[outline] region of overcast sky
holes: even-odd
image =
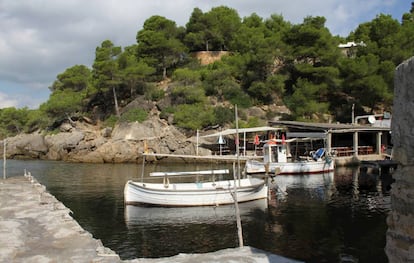
[[[47,101],[50,94],[49,88],[58,74],[75,65],[82,64],[90,67],[93,63],[95,48],[108,38],[115,44],[123,47],[136,43],[136,33],[142,28],[144,21],[154,15],[160,15],[174,21],[180,26],[185,26],[194,8],[198,7],[206,13],[214,7],[223,5],[235,9],[242,18],[255,13],[264,18],[269,18],[271,14],[280,14],[287,20],[295,24],[302,23],[305,16],[324,16],[327,20],[326,25],[333,35],[340,35],[345,37],[361,23],[370,21],[380,14],[389,14],[400,22],[403,13],[409,12],[412,0],[263,0],[124,0],[0,0],[0,109],[8,106],[36,108],[42,103]]]

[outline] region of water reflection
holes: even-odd
[[[266,207],[256,204],[242,208],[243,235],[245,244],[285,256],[309,262],[340,262],[341,258],[350,258],[364,262],[388,262],[384,252],[387,213],[390,209],[390,199],[389,192],[393,177],[376,171],[357,168],[338,168],[335,173],[295,176],[278,176],[273,183],[272,199]],[[33,161],[8,161],[8,176],[22,175],[26,167],[48,190],[73,211],[73,216],[83,228],[92,233],[94,237],[101,239],[104,245],[114,250],[124,259],[169,256],[181,253],[200,253],[238,246],[237,232],[233,206],[208,207],[200,209],[152,208],[123,206],[123,186],[128,179],[139,180],[142,173],[140,164],[76,164],[57,162]],[[193,170],[217,169],[228,168],[214,164],[205,165],[179,164],[164,164],[156,166],[147,166],[148,171]]]
[[[279,201],[288,199],[289,192],[297,191],[296,195],[303,195],[302,198],[307,198],[323,200],[329,200],[335,191],[334,178],[334,172],[329,172],[327,173],[310,174],[298,175],[279,175],[275,177],[272,181],[273,188],[275,191],[276,197]]]
[[[209,252],[229,247],[233,247],[237,246],[235,207],[232,205],[226,205],[215,207],[180,207],[174,208],[154,207],[132,206],[129,205],[125,207],[125,222],[129,231],[127,241],[136,246],[139,251],[141,257],[158,257],[174,255],[180,253],[200,253]],[[267,201],[263,199],[239,204],[242,222],[245,226],[249,222],[253,222],[259,217],[264,217],[267,207]]]
[[[138,225],[158,224],[161,225],[165,224],[184,225],[191,223],[218,224],[234,224],[236,219],[235,214],[235,206],[233,205],[212,206],[198,207],[179,207],[175,208],[163,207],[152,207],[127,205],[125,208],[125,221],[128,227]],[[263,199],[238,204],[239,206],[240,214],[244,222],[245,221],[255,220],[253,216],[255,211],[265,212],[267,208],[267,200]]]

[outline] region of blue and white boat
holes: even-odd
[[[320,148],[308,156],[302,156],[298,158],[292,158],[292,157],[289,151],[289,143],[298,140],[296,139],[291,139],[287,140],[281,139],[270,139],[263,146],[263,159],[259,161],[253,159],[246,161],[245,168],[245,174],[260,174],[265,173],[273,175],[303,174],[318,173],[334,171],[334,162],[331,157],[326,152],[324,148]]]

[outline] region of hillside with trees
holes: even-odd
[[[346,37],[333,36],[325,25],[325,17],[305,17],[301,24],[292,24],[279,15],[272,15],[268,18],[263,18],[254,13],[242,19],[236,10],[225,6],[218,6],[205,13],[198,8],[194,9],[185,27],[180,27],[173,21],[158,15],[148,18],[136,35],[136,43],[126,47],[117,46],[110,40],[105,40],[96,47],[94,60],[91,68],[84,65],[74,65],[59,74],[49,88],[51,92],[49,99],[36,110],[9,108],[0,109],[0,138],[23,132],[32,132],[38,130],[54,130],[63,121],[84,118],[104,126],[112,126],[117,122],[144,121],[153,109],[134,102],[145,101],[155,106],[160,118],[165,118],[172,124],[185,130],[202,129],[206,127],[231,125],[233,118],[232,108],[235,103],[242,111],[241,117],[242,126],[259,125],[276,116],[291,120],[327,122],[331,121],[350,122],[351,108],[355,104],[355,115],[361,115],[383,110],[392,111],[394,69],[397,65],[414,55],[414,2],[412,8],[398,21],[385,14],[380,14],[372,21],[361,24]],[[203,66],[194,56],[201,51],[215,52],[226,51],[226,55],[212,63]],[[253,117],[242,112],[255,106],[267,109],[266,118]],[[348,42],[362,43],[345,54],[338,44]],[[269,105],[286,106],[290,114],[282,114]]]

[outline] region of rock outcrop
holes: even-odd
[[[7,156],[10,157],[24,159],[42,159],[48,153],[48,148],[44,138],[41,134],[37,133],[31,134],[21,134],[11,138],[7,138]],[[2,151],[3,149],[3,145],[1,145]]]
[[[7,145],[6,147],[7,157],[13,159],[42,159],[75,162],[100,163],[116,163],[139,162],[142,158],[142,153],[145,151],[156,153],[170,153],[192,155],[196,154],[196,143],[194,138],[188,138],[174,127],[170,125],[165,121],[155,116],[142,123],[135,122],[133,123],[122,123],[112,128],[106,128],[100,129],[96,126],[84,122],[68,123],[62,124],[60,132],[56,134],[43,135],[39,133],[31,134],[23,134],[7,139]],[[3,145],[0,145],[1,151],[3,151]],[[203,148],[203,155],[207,150]]]
[[[389,262],[414,262],[414,169],[414,135],[412,126],[414,122],[414,109],[413,105],[414,99],[414,57],[409,60],[399,65],[396,70],[392,127],[394,159],[400,163],[397,169],[394,173],[395,182],[392,186],[391,195],[391,202],[392,210],[387,219],[388,226],[386,250]]]

